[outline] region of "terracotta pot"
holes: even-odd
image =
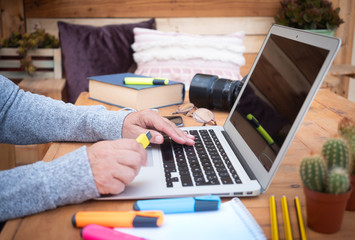
[[[318,192],[312,191],[304,188],[305,197],[306,201],[307,223],[309,227],[315,231],[323,233],[334,233],[338,231],[341,226],[344,213],[347,203],[351,193],[351,188],[347,193],[337,195]]]
[[[355,175],[351,175],[351,186],[353,190],[348,201],[346,208],[346,210],[351,211],[355,211],[355,189],[354,191],[355,187]]]

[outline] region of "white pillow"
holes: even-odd
[[[245,48],[243,44],[244,32],[238,32],[226,35],[200,35],[169,32],[165,32],[141,28],[133,28],[135,40],[132,46],[134,52],[133,56],[137,66],[135,73],[137,74],[155,77],[167,77],[168,79],[185,83],[186,89],[189,89],[190,83],[193,77],[197,73],[201,73],[217,75],[221,78],[225,78],[235,80],[239,80],[243,77],[240,74],[240,66],[245,65],[245,59],[243,55]]]

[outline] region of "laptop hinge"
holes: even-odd
[[[242,166],[251,180],[256,180],[256,178],[255,176],[246,162],[246,161],[242,155],[234,144],[229,136],[226,132],[227,131],[222,131],[222,133],[230,146],[234,153],[237,157]]]

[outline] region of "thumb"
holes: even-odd
[[[151,140],[150,141],[151,143],[156,144],[162,144],[164,140],[164,139],[163,135],[159,132],[158,131],[150,130],[150,132],[152,136]]]

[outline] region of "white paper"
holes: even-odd
[[[232,239],[266,239],[265,235],[260,227],[256,222],[252,216],[239,199],[236,198],[228,202],[221,204],[220,210],[214,211],[190,213],[176,214],[164,214],[164,222],[162,226],[157,228],[116,228],[115,230],[123,232],[144,238],[155,240],[172,240],[177,239],[181,240],[196,239],[202,239],[206,240],[211,239],[221,239],[225,240]]]

